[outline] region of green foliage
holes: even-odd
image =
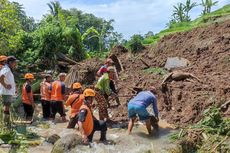
[[[204,118],[200,121],[196,127],[205,129],[205,130],[207,133],[223,135],[229,135],[230,137],[230,120],[228,119],[223,119],[220,113],[220,110],[214,107],[207,109],[204,113]]]
[[[145,73],[151,74],[155,74],[164,75],[168,73],[165,69],[158,67],[151,67],[142,71],[146,72]]]
[[[192,3],[191,0],[186,0],[186,3],[185,4],[181,3],[177,3],[179,4],[173,6],[174,10],[173,11],[172,18],[169,23],[169,27],[171,24],[183,22],[187,22],[191,20],[190,15],[189,17],[189,12],[195,7],[198,5],[196,3]]]
[[[160,39],[159,35],[152,35],[154,36],[147,37],[142,41],[144,45],[153,44],[154,44],[160,40]]]
[[[132,53],[136,53],[141,51],[144,47],[142,43],[142,42],[144,38],[140,35],[133,35],[129,41],[127,42],[128,46],[128,47],[131,51]]]
[[[143,40],[144,44],[149,44],[151,41],[153,45],[154,44],[160,40],[163,37],[167,35],[179,32],[183,32],[191,30],[194,28],[207,25],[212,23],[219,19],[223,18],[226,16],[230,15],[230,5],[227,5],[220,9],[210,13],[202,16],[193,21],[187,22],[182,22],[180,23],[174,22],[171,24],[167,24],[167,26],[168,28],[159,32],[160,33],[155,34],[154,37],[146,38]]]
[[[3,9],[0,9],[0,20],[1,24],[0,29],[0,53],[9,55],[12,54],[20,59],[19,68],[22,72],[31,71],[42,71],[45,69],[52,69],[57,70],[57,60],[62,57],[59,55],[66,55],[74,60],[79,61],[86,58],[86,51],[106,51],[115,44],[119,42],[121,38],[121,34],[114,32],[113,24],[114,20],[109,20],[107,21],[101,18],[93,16],[95,15],[83,13],[76,9],[64,10],[58,1],[54,1],[47,4],[50,10],[50,13],[44,16],[40,22],[36,24],[33,18],[26,16],[23,6],[16,2],[10,2],[7,0],[2,0],[0,4]]]
[[[181,145],[179,150],[183,150],[183,148],[189,148],[192,146],[190,145],[195,146],[196,153],[197,152],[214,152],[218,151],[229,152],[230,150],[229,146],[227,145],[226,144],[226,140],[230,135],[230,119],[228,118],[226,119],[221,116],[221,113],[219,109],[215,107],[212,107],[204,111],[204,116],[202,120],[196,124],[192,126],[187,129],[183,129],[178,133],[179,132],[174,133],[170,136],[170,140],[173,141],[179,140]],[[198,139],[194,139],[196,134],[197,134]]]
[[[97,51],[92,51],[88,52],[88,58],[91,58],[98,57],[102,59],[105,59],[107,56],[108,58],[108,56],[110,52],[108,51],[99,52]]]
[[[202,3],[199,5],[203,6],[203,10],[202,13],[203,15],[207,14],[211,12],[211,8],[217,4],[219,2],[217,1],[213,2],[212,0],[202,0]]]
[[[15,50],[17,46],[15,44],[17,43],[14,43],[15,38],[14,36],[16,33],[21,27],[20,23],[17,17],[17,12],[14,7],[14,5],[8,1],[6,0],[1,0],[0,3],[1,8],[0,11],[0,47],[0,53],[6,53],[10,51],[11,50]]]
[[[27,149],[29,145],[39,145],[41,143],[40,138],[36,133],[28,132],[28,130],[25,134],[21,134],[16,131],[17,130],[12,129],[8,129],[4,128],[5,129],[1,129],[0,134],[0,141],[1,139],[4,143],[11,144],[13,146],[10,151],[11,152],[27,152]],[[27,127],[24,124],[25,128]]]

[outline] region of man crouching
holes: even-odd
[[[93,115],[91,110],[91,106],[94,98],[95,96],[95,91],[91,89],[85,89],[85,91],[83,92],[85,99],[83,104],[80,108],[80,111],[78,121],[79,129],[81,133],[82,137],[82,140],[84,144],[89,144],[87,143],[92,142],[93,136],[95,131],[101,131],[101,136],[100,141],[106,141],[106,135],[107,127],[106,122],[101,120],[97,120]]]

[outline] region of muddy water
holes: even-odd
[[[171,126],[164,121],[160,120],[159,125],[160,127],[158,132],[154,131],[151,136],[147,135],[147,131],[144,125],[140,122],[136,123],[134,127],[131,135],[127,135],[126,131],[127,129],[127,124],[117,125],[112,128],[109,128],[107,134],[108,144],[99,143],[97,140],[99,140],[100,134],[99,132],[95,132],[94,141],[90,146],[78,146],[71,151],[72,153],[76,152],[96,153],[135,153],[150,152],[154,153],[163,152],[169,152],[167,151],[176,146],[170,142],[168,137],[170,133],[175,132]],[[41,138],[42,143],[38,146],[34,147],[30,146],[27,151],[30,153],[49,153],[52,151],[53,145],[45,141],[48,137],[54,134],[58,134],[61,138],[67,134],[75,132],[78,134],[81,134],[75,129],[66,129],[68,123],[61,123],[58,119],[56,125],[50,121],[40,121],[42,116],[41,115],[41,106],[37,106],[38,110],[36,114],[36,122],[31,125],[27,125],[27,130],[37,133]],[[10,148],[0,148],[0,153],[2,150],[6,151]],[[94,112],[94,116],[98,116],[98,112]]]
[[[154,153],[157,152],[168,152],[169,149],[175,147],[175,145],[171,143],[168,139],[169,134],[175,131],[165,122],[160,120],[159,124],[160,128],[158,132],[154,131],[151,136],[147,135],[147,131],[145,127],[142,123],[138,123],[134,125],[133,131],[131,135],[127,135],[126,130],[128,129],[115,128],[109,129],[107,134],[108,144],[99,143],[98,140],[100,136],[100,132],[96,132],[94,138],[94,142],[89,146],[78,146],[70,152],[98,153],[139,153],[146,152],[150,151]],[[57,134],[62,136],[74,131],[70,129],[66,129],[67,123],[57,123],[56,125],[50,124],[50,128],[46,129],[30,127],[30,130],[36,132],[43,137],[46,137],[53,134]],[[28,152],[37,153],[47,153],[51,152],[53,145],[50,144],[44,141],[42,144],[36,147],[30,147]],[[73,130],[77,133],[80,133],[76,130]]]
[[[154,131],[154,132],[151,136],[147,135],[147,131],[144,125],[140,124],[135,125],[135,126],[131,135],[127,135],[126,130],[127,129],[111,129],[108,131],[108,135],[107,137],[110,143],[110,145],[105,145],[101,143],[94,142],[91,147],[91,148],[84,146],[80,146],[76,147],[75,152],[99,153],[132,153],[153,152],[168,152],[169,149],[175,147],[175,145],[171,143],[168,139],[169,134],[173,132],[173,131],[168,125],[168,124],[163,121],[160,121],[160,128],[158,132]],[[99,138],[98,133],[95,139]]]

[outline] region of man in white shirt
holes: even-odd
[[[13,73],[12,74],[12,70],[16,68],[17,59],[13,56],[8,56],[6,64],[3,67],[0,72],[0,95],[2,95],[2,101],[4,108],[3,113],[4,111],[4,122],[9,123],[10,116],[10,112],[9,110],[10,106],[13,101],[13,97],[16,93],[16,86]]]

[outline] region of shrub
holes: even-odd
[[[130,41],[128,42],[128,46],[132,53],[136,53],[141,51],[144,47],[142,43],[143,37],[139,35],[136,35],[132,36]]]

